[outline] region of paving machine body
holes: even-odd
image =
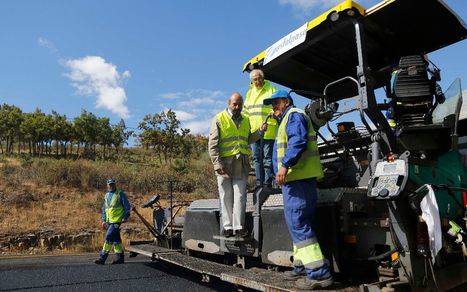
[[[467,283],[467,265],[464,260],[467,255],[465,244],[467,194],[466,167],[458,150],[459,117],[461,113],[462,92],[459,78],[444,93],[439,86],[440,70],[429,62],[426,54],[464,39],[467,35],[467,30],[461,19],[441,0],[388,0],[366,10],[353,1],[345,1],[280,40],[247,62],[243,71],[261,68],[267,79],[287,87],[293,92],[310,100],[305,109],[320,137],[319,150],[326,177],[318,184],[318,201],[314,225],[323,252],[340,280],[360,284],[364,290],[450,288]],[[246,221],[251,236],[245,240],[220,237],[219,201],[215,199],[194,201],[186,210],[180,248],[195,256],[207,257],[211,255],[244,268],[255,264],[273,268],[293,266],[292,243],[285,223],[280,189],[260,188],[248,195]],[[427,222],[427,201],[432,197],[438,212],[428,214],[438,222]],[[376,98],[375,91],[379,88],[385,89],[387,102]],[[351,98],[355,101],[354,107],[342,110],[343,103]],[[335,120],[348,113],[352,120],[335,124]],[[441,241],[441,249],[434,252],[434,237]],[[433,225],[439,231],[432,233]]]
[[[364,10],[355,2],[347,1],[306,25],[304,38],[280,53],[275,53],[285,40],[301,33],[295,31],[250,60],[244,67],[245,72],[260,67],[268,79],[288,87],[294,92],[311,100],[306,110],[321,138],[319,150],[326,177],[319,184],[319,195],[315,225],[318,239],[327,258],[332,259],[334,271],[351,278],[357,275],[399,285],[418,287],[437,284],[435,270],[456,263],[463,263],[462,244],[456,244],[447,233],[452,222],[465,228],[465,202],[462,198],[466,171],[457,148],[457,128],[462,99],[461,83],[457,79],[444,94],[438,84],[440,73],[439,68],[431,66],[424,54],[466,38],[465,25],[442,1],[390,1],[370,10]],[[260,190],[253,194],[246,217],[253,236],[251,242],[218,241],[220,252],[260,258],[263,263],[281,266],[292,266],[292,245],[283,217],[283,207],[280,194],[266,194]],[[434,190],[443,232],[443,248],[436,258],[431,258],[426,222],[422,222],[420,204],[429,186]],[[351,112],[357,113],[362,125],[356,127],[354,121],[338,123],[336,132],[331,120]],[[339,103],[355,96],[357,101],[355,108],[339,111]],[[375,89],[385,88],[387,102],[378,102],[375,96]],[[435,17],[445,24],[434,26],[428,23],[436,11],[440,13]],[[418,30],[431,33],[428,39],[413,34]],[[327,139],[320,133],[326,127],[331,137]],[[195,216],[196,210],[189,210],[186,217]],[[185,247],[188,239],[184,236]]]

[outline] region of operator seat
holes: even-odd
[[[394,120],[401,126],[420,125],[426,124],[430,122],[427,116],[433,105],[433,89],[432,82],[428,77],[428,63],[422,56],[416,55],[414,56],[407,56],[401,58],[397,69],[392,74],[391,85],[391,94],[393,110],[395,116]]]
[[[444,102],[444,98],[439,87],[436,82],[440,80],[439,75],[439,71],[430,71],[429,64],[425,57],[420,55],[402,57],[397,68],[393,71],[391,81],[391,89],[389,95],[391,99],[392,113],[392,119],[397,123],[396,130],[396,135],[398,143],[404,150],[415,151],[426,151],[434,154],[451,149],[450,137],[452,130],[452,125],[441,123],[433,123],[432,112],[438,104]],[[447,143],[440,143],[440,141],[450,141]],[[433,77],[429,79],[429,71]]]

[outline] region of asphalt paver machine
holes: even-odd
[[[459,122],[462,99],[461,81],[457,79],[444,92],[438,84],[441,77],[440,70],[430,62],[427,54],[463,40],[467,35],[467,30],[462,20],[441,0],[386,0],[367,10],[352,1],[345,1],[287,35],[247,62],[243,69],[249,71],[258,68],[263,70],[267,79],[289,88],[297,94],[309,100],[305,109],[320,137],[319,150],[325,173],[324,179],[319,182],[318,204],[314,224],[323,253],[330,261],[338,282],[367,291],[447,290],[467,283],[466,246],[467,188],[465,158],[458,151],[458,138],[466,133]],[[248,195],[246,221],[251,236],[245,240],[220,237],[219,203],[217,199],[199,200],[192,202],[186,211],[182,230],[178,235],[181,250],[190,256],[213,260],[243,268],[261,266],[276,270],[293,266],[292,244],[284,219],[281,189],[260,189]],[[377,89],[386,95],[377,99]],[[350,117],[349,121],[335,122],[344,117]],[[343,106],[349,100],[353,101],[351,106]],[[160,236],[157,241],[161,244],[165,241]]]

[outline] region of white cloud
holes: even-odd
[[[213,104],[225,102],[223,101],[224,94],[222,91],[218,90],[194,89],[192,90],[188,90],[184,92],[172,92],[161,94],[160,96],[165,99],[172,99],[183,100],[180,105],[185,106],[197,105],[206,104]]]
[[[196,114],[190,113],[186,111],[180,110],[173,110],[173,111],[176,115],[177,119],[182,122],[183,122],[195,119],[197,117]],[[166,112],[170,109],[165,109],[165,113]]]
[[[185,94],[182,92],[172,92],[170,93],[166,93],[159,95],[163,98],[168,99],[176,99],[180,98]]]
[[[209,97],[201,97],[199,98],[195,98],[191,99],[181,102],[180,103],[181,106],[197,106],[216,105],[222,105],[227,103],[226,101],[222,101],[218,99],[216,99]]]
[[[53,42],[45,38],[41,37],[39,37],[37,41],[39,46],[49,49],[49,51],[53,52],[54,53],[58,51],[58,49],[56,47]]]
[[[312,9],[316,7],[326,8],[330,8],[334,5],[341,1],[342,0],[279,0],[280,5],[288,5],[292,7],[296,12],[306,13],[310,11]]]
[[[211,119],[204,119],[206,120],[199,121],[195,121],[189,122],[184,124],[184,128],[186,128],[190,129],[190,132],[194,134],[196,134],[207,135],[209,132],[211,124]]]
[[[176,113],[177,117],[182,123],[182,127],[190,129],[191,133],[196,134],[207,135],[210,129],[211,121],[215,114],[225,108],[227,103],[227,95],[223,92],[219,90],[194,89],[181,92],[172,92],[161,94],[160,97],[174,101],[170,105],[166,105],[166,109],[171,108]]]
[[[107,109],[123,118],[129,117],[129,111],[125,103],[127,100],[126,92],[122,85],[123,80],[130,77],[130,72],[126,71],[119,73],[115,65],[106,61],[105,59],[99,56],[87,56],[80,59],[72,59],[63,61],[62,64],[71,71],[65,75],[71,80],[71,85],[77,89],[77,93],[81,95],[92,95],[96,97],[96,107]]]

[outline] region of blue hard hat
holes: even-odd
[[[113,179],[107,179],[107,183],[108,185],[110,184],[114,184],[117,182]]]
[[[292,102],[293,104],[293,100],[290,95],[288,91],[284,90],[279,90],[274,93],[268,98],[264,99],[263,102],[264,105],[270,105],[272,104],[273,100],[277,99],[286,98],[290,99]]]

